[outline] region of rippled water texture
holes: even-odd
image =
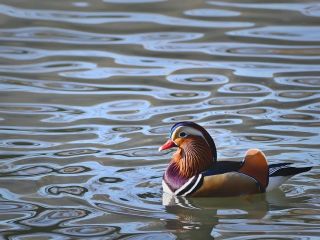
[[[22,1],[2,1],[0,9],[0,236],[5,239],[197,239],[317,239],[320,235],[319,145],[320,105],[320,3],[316,1],[235,1],[164,0]],[[219,160],[240,160],[247,149],[259,147],[265,151],[270,163],[291,162],[301,166],[314,165],[313,171],[295,177],[273,193],[257,196],[221,199],[172,199],[162,196],[161,183],[162,175],[172,152],[158,152],[157,148],[164,142],[173,123],[184,120],[196,121],[208,129],[216,141]]]

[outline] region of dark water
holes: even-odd
[[[318,239],[320,235],[319,145],[320,103],[320,3],[316,1],[259,1],[137,0],[51,1],[15,1],[2,1],[0,8],[0,127],[0,231],[3,239],[192,239]],[[241,159],[247,149],[259,147],[264,150],[270,162],[292,162],[302,166],[313,165],[313,170],[290,180],[278,191],[266,195],[221,199],[162,199],[161,178],[171,153],[158,153],[157,148],[166,140],[171,124],[182,120],[193,120],[207,127],[216,141],[219,159],[230,160]]]

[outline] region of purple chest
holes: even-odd
[[[186,178],[180,175],[179,172],[178,168],[173,164],[170,164],[165,173],[163,177],[164,180],[169,187],[173,192],[180,188],[180,187],[188,181],[188,178]]]

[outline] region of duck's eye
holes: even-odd
[[[186,137],[188,135],[184,132],[180,132],[179,135],[179,137]]]

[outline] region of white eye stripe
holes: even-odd
[[[181,126],[177,128],[172,134],[173,137],[175,134],[176,133],[181,133],[183,132],[187,134],[188,135],[200,136],[201,137],[206,141],[206,140],[204,136],[201,131],[198,130],[190,127],[185,126]]]

